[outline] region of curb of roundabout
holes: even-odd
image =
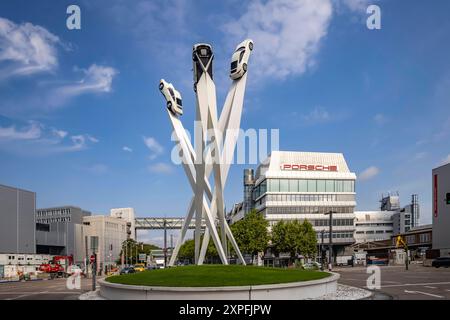
[[[318,297],[336,292],[340,275],[336,273],[331,273],[331,276],[317,280],[265,285],[230,286],[220,287],[174,287],[152,286],[128,285],[113,283],[108,282],[104,280],[99,280],[100,287],[99,296],[108,300],[294,300],[313,299]]]

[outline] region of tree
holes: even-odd
[[[242,219],[231,225],[231,229],[234,237],[241,251],[241,252],[249,254],[253,256],[257,255],[260,252],[264,252],[268,245],[270,238],[268,231],[269,224],[262,214],[256,212],[256,210],[252,210]]]
[[[316,234],[311,224],[305,219],[301,224],[298,220],[288,221],[286,222],[281,220],[272,227],[272,244],[276,252],[289,252],[291,257],[294,258],[297,254],[301,254],[307,257],[312,257],[316,252],[317,241]]]
[[[126,239],[122,244],[122,249],[120,253],[120,258],[125,252],[127,257],[124,254],[125,259],[126,259],[125,264],[131,264],[138,263],[138,255],[141,254],[145,254],[149,255],[151,251],[151,250],[160,249],[158,246],[152,244],[140,243],[132,239]],[[121,258],[116,261],[118,265],[119,264],[121,263]]]
[[[302,254],[306,257],[312,258],[317,252],[317,236],[315,231],[311,223],[305,219],[302,224],[301,227],[301,231],[302,237],[300,242],[299,251]]]
[[[178,259],[186,259],[192,261],[190,262],[194,262],[195,248],[195,240],[193,239],[189,239],[184,242],[181,246],[178,253]],[[218,256],[218,254],[214,244],[212,240],[211,239],[208,245],[205,257],[205,260],[209,259],[212,260],[216,257]],[[204,236],[201,236],[200,243],[202,243],[203,237]]]

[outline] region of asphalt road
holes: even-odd
[[[92,289],[92,279],[81,278],[81,289],[75,289],[71,290],[66,287],[66,279],[58,278],[59,279],[47,280],[41,280],[21,282],[0,283],[0,300],[77,300],[79,295]]]
[[[404,266],[380,266],[380,272],[381,288],[374,291],[375,295],[372,299],[384,299],[388,298],[398,300],[450,300],[450,268],[439,268],[425,267],[421,265],[411,265],[407,272]],[[333,270],[341,275],[339,283],[356,287],[367,289],[367,280],[370,275],[365,267],[347,267],[343,268],[337,268]]]

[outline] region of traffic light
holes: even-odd
[[[447,193],[446,196],[446,204],[450,204],[450,193]]]

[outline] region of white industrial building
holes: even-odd
[[[114,208],[110,210],[110,213],[111,217],[119,218],[125,220],[127,223],[127,233],[130,239],[136,240],[137,238],[135,224],[135,213],[134,208],[127,207],[129,208]]]
[[[83,217],[82,238],[80,238],[78,244],[82,249],[77,252],[81,257],[85,257],[89,256],[95,252],[97,255],[97,266],[99,270],[104,270],[105,267],[115,265],[118,258],[120,258],[120,254],[123,242],[127,239],[127,222],[122,219],[109,216],[96,215]]]
[[[356,243],[360,243],[391,239],[394,234],[394,217],[397,211],[355,211],[355,221],[354,219],[355,231],[354,237]]]

